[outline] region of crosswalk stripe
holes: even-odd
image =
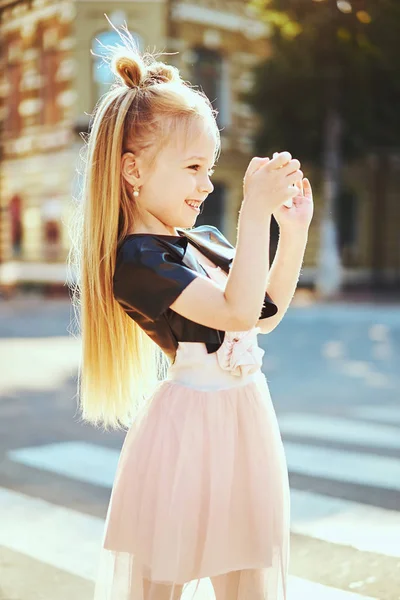
[[[323,540],[335,544],[348,545],[361,550],[400,558],[400,512],[378,508],[338,498],[329,497],[313,492],[291,489],[291,532]]]
[[[360,454],[352,451],[318,447],[286,441],[284,444],[289,471],[318,478],[322,477],[330,479],[389,489],[400,490],[400,461],[393,458],[380,456],[364,453]],[[65,442],[57,444],[52,444],[9,451],[8,455],[11,460],[33,467],[49,471],[81,481],[108,488],[112,487],[119,457],[119,451],[101,446],[84,442]]]
[[[289,442],[285,442],[285,451],[289,471],[303,475],[319,478],[326,478],[331,480],[394,490],[400,490],[400,461],[396,459],[351,451],[328,448],[324,448]]]
[[[373,448],[377,447],[381,448],[396,449],[400,449],[400,431],[398,428],[381,425],[374,423],[352,422],[343,418],[332,416],[318,416],[307,414],[291,413],[286,415],[282,415],[279,420],[280,430],[283,435],[297,435],[304,436],[316,439],[321,439],[333,441],[341,443],[349,443],[363,445]]]
[[[8,518],[2,520],[0,530],[0,544],[12,550],[20,552],[54,567],[64,570],[74,575],[91,580],[95,577],[95,568],[93,564],[93,558],[98,556],[102,540],[103,526],[103,520],[97,517],[82,514],[69,508],[58,506],[41,499],[35,498],[4,488],[0,488],[0,513]]]
[[[400,556],[400,513],[318,494],[291,489],[292,531],[336,543],[347,544],[365,551],[375,552],[392,556]],[[119,456],[119,451],[84,442],[66,442],[10,451],[8,454],[11,459],[26,465],[56,473],[70,478],[108,488],[112,487]],[[357,474],[365,484],[365,476],[370,478],[367,482],[377,484],[369,467],[371,459],[380,457],[367,456],[368,461],[358,463],[347,471],[346,463],[349,452],[340,452],[338,460],[336,451],[290,444],[285,444],[289,470],[319,476],[344,479],[354,481]],[[375,468],[381,479],[388,468],[384,483],[392,485],[388,464],[392,465],[391,459],[383,458]],[[367,455],[355,455],[349,457],[354,461]]]
[[[97,574],[104,522],[102,519],[82,514],[76,511],[55,505],[42,500],[0,487],[0,512],[8,515],[0,530],[0,544],[10,549],[24,554],[44,563],[88,580],[94,581]],[[288,600],[296,600],[300,597],[316,597],[320,600],[374,600],[369,598],[316,583],[297,577],[289,576],[288,587]],[[200,584],[204,590],[210,589],[210,581],[206,579]],[[183,595],[183,600],[190,597],[190,586]]]
[[[377,423],[381,422],[400,425],[400,407],[394,406],[367,406],[356,406],[350,407],[347,411],[348,414],[355,417],[373,421]]]
[[[288,582],[288,600],[297,600],[301,598],[308,598],[322,600],[374,600],[373,598],[356,594],[351,592],[340,590],[327,586],[306,580],[297,577],[291,576]]]
[[[116,450],[107,448],[103,446],[80,441],[78,442],[72,441],[18,449],[9,451],[7,455],[13,461],[39,469],[56,473],[80,481],[108,488],[112,488],[120,452]]]

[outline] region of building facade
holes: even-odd
[[[104,14],[117,26],[126,22],[141,49],[174,53],[161,59],[180,68],[183,78],[202,88],[218,111],[218,124],[221,131],[222,151],[213,178],[214,190],[196,224],[211,223],[220,228],[231,242],[235,243],[238,212],[242,198],[242,179],[253,153],[253,135],[259,124],[258,118],[240,96],[253,86],[253,67],[270,54],[267,26],[259,22],[245,2],[224,0],[130,0],[126,1],[72,0],[0,0],[2,48],[1,62],[3,75],[0,84],[0,117],[2,122],[0,180],[0,285],[3,290],[24,283],[64,283],[66,278],[66,260],[70,243],[68,226],[73,208],[71,200],[79,194],[78,156],[83,143],[81,133],[87,131],[90,115],[99,97],[105,92],[112,81],[110,73],[101,58],[103,46],[119,41],[118,35],[109,25]],[[399,167],[396,159],[389,156],[389,176],[385,182],[385,195],[378,207],[376,189],[380,171],[374,161],[345,171],[347,186],[340,198],[337,212],[338,238],[347,282],[360,284],[371,281],[372,274],[379,275],[381,283],[400,281],[400,240],[398,229],[400,210],[395,182]],[[316,208],[300,283],[312,285],[319,248],[319,222],[323,210],[317,185],[315,191]],[[277,228],[273,225],[271,242],[273,256],[278,236]],[[313,169],[304,169],[313,182]],[[382,219],[378,228],[376,219]]]
[[[74,3],[37,0],[33,2],[4,2],[0,4],[2,48],[1,112],[2,130],[1,140],[0,255],[1,283],[5,285],[30,279],[58,277],[58,262],[64,260],[69,241],[67,231],[63,226],[70,197],[70,183],[73,173],[71,161],[71,144],[74,140],[71,125],[74,119],[76,96],[73,83],[75,73],[74,42],[72,31],[75,15]]]

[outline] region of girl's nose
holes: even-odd
[[[210,179],[207,179],[207,181],[202,191],[205,192],[207,192],[209,195],[214,189],[214,187]]]

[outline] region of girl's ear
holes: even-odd
[[[121,171],[124,178],[131,186],[135,185],[139,185],[142,183],[135,155],[131,152],[126,152],[122,155],[121,166]]]

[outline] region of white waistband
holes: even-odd
[[[167,373],[166,380],[170,380],[195,389],[207,391],[239,387],[256,380],[263,374],[260,369],[250,374],[238,376],[233,375],[231,371],[222,369],[219,364],[215,353],[199,355],[186,356],[177,354],[174,364],[170,365]]]

